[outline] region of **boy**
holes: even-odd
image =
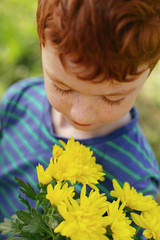
[[[97,159],[97,163],[102,164],[106,177],[104,182],[99,184],[100,191],[105,192],[109,200],[109,192],[112,188],[112,179],[116,178],[121,185],[126,180],[140,192],[156,196],[160,181],[160,176],[157,162],[151,149],[138,124],[138,112],[133,106],[136,98],[150,73],[160,58],[160,0],[146,0],[67,0],[39,0],[37,14],[38,33],[41,47],[44,78],[33,78],[21,81],[10,87],[3,98],[1,105],[1,129],[0,156],[1,166],[0,171],[1,197],[0,202],[1,222],[4,216],[8,217],[13,214],[16,210],[24,207],[18,200],[18,188],[14,179],[14,175],[35,186],[37,182],[36,165],[40,163],[47,166],[52,153],[52,146],[60,139],[66,142],[71,136],[90,147]]]

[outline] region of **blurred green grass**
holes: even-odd
[[[1,0],[0,5],[0,52],[0,77],[1,75],[0,84],[0,97],[1,97],[9,85],[21,79],[26,78],[32,76],[38,76],[42,75],[41,59],[40,52],[40,47],[39,45],[36,27],[36,12],[37,0],[6,0]],[[152,147],[160,164],[160,123],[159,125],[160,117],[160,63],[154,70],[151,74],[144,87],[136,102],[136,105],[139,111],[140,117],[140,124]]]
[[[147,80],[141,92],[136,101],[136,106],[139,111],[140,119],[140,125],[147,138],[151,145],[160,164],[160,111],[160,63],[158,63],[156,67],[151,74]]]
[[[6,0],[1,0],[0,5],[0,77],[0,95],[1,97],[8,86],[17,81],[24,78],[31,76],[41,75],[42,74],[40,54],[40,48],[38,40],[37,32],[36,27],[36,11],[37,1],[33,0]]]

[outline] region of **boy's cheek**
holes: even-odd
[[[134,104],[135,99],[126,99],[124,103],[118,106],[114,106],[106,107],[101,115],[102,121],[105,122],[105,121],[108,122],[113,122],[121,118],[130,112],[130,111]]]
[[[58,111],[63,112],[68,109],[69,105],[68,101],[64,100],[66,99],[61,98],[55,94],[47,94],[48,99],[50,103],[50,105]]]

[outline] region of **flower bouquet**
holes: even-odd
[[[53,155],[46,170],[39,164],[37,167],[38,185],[39,191],[37,194],[29,183],[25,183],[21,180],[17,178],[16,179],[21,188],[20,190],[29,198],[36,201],[36,209],[32,209],[28,201],[20,196],[20,200],[27,206],[25,211],[19,210],[9,219],[5,218],[4,222],[0,223],[0,230],[2,235],[9,234],[8,239],[13,240],[66,240],[123,240],[138,239],[139,234],[139,230],[143,230],[143,235],[148,239],[160,240],[160,207],[152,198],[152,196],[143,196],[142,193],[137,193],[135,189],[125,182],[122,188],[114,178],[113,181],[113,190],[109,193],[116,199],[110,203],[104,193],[100,193],[96,185],[99,181],[103,181],[105,176],[101,165],[97,164],[92,151],[72,138],[66,144],[60,140],[61,147],[56,144],[53,148]],[[75,190],[75,184],[82,183],[82,188],[79,195]],[[86,190],[86,184],[92,188],[89,193]],[[139,239],[143,238],[141,235]]]

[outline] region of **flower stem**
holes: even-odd
[[[139,230],[142,228],[138,226],[137,230],[136,228],[136,232],[134,236],[135,238],[136,236],[139,240],[139,237],[137,235],[139,231]],[[140,237],[140,239],[141,239],[141,238]]]
[[[50,226],[50,230],[52,230],[52,217],[55,210],[54,206],[53,208],[50,216],[49,224]]]
[[[61,188],[66,184],[64,183],[68,183],[67,182],[65,179],[62,183]]]
[[[61,238],[58,237],[62,236],[58,233],[56,237],[54,238],[53,239],[53,240],[57,240]]]
[[[40,203],[40,200],[38,200],[36,206],[35,210],[36,212],[38,208]],[[40,192],[41,194],[42,190],[41,188]]]

